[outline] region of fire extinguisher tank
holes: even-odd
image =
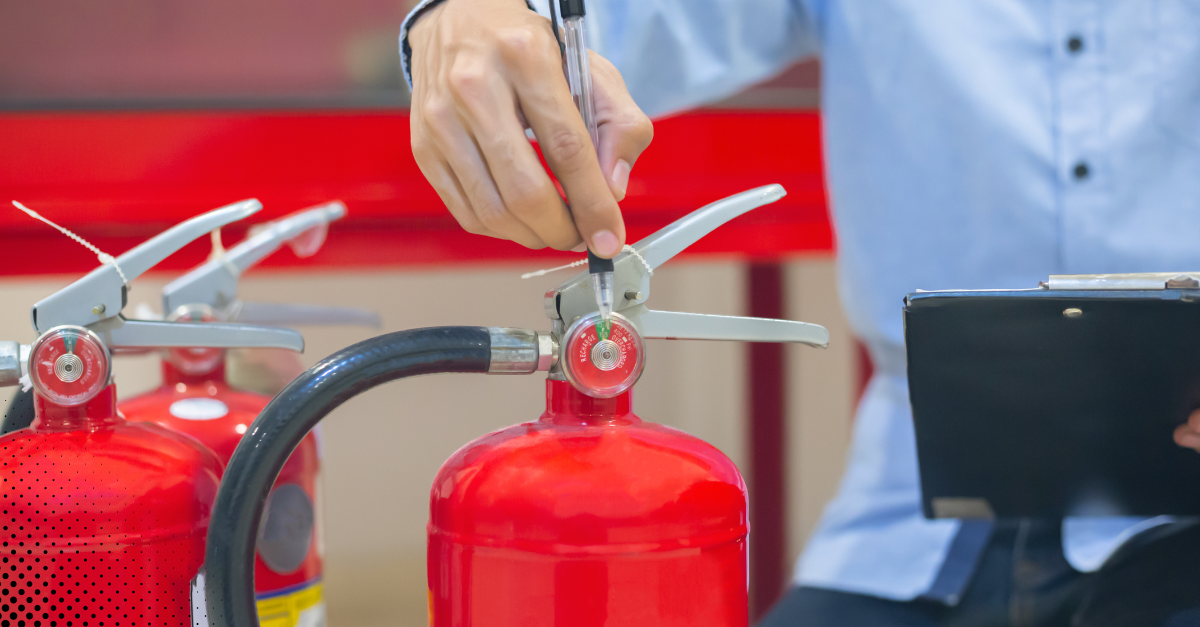
[[[431,624],[435,626],[643,625],[738,626],[747,624],[746,538],[748,533],[746,489],[736,466],[715,447],[675,429],[643,421],[632,413],[629,391],[607,400],[583,395],[567,382],[548,380],[547,409],[539,420],[489,434],[460,449],[441,468],[431,490],[428,553]]]
[[[33,392],[33,424],[0,437],[0,516],[4,517],[0,564],[0,627],[129,627],[145,625],[192,625],[202,616],[205,543],[223,466],[214,453],[195,439],[148,422],[129,422],[117,411],[111,359],[113,353],[171,347],[232,348],[261,346],[301,351],[304,341],[295,331],[242,324],[145,321],[127,318],[120,312],[127,300],[127,283],[197,237],[258,211],[258,201],[246,200],[189,219],[115,258],[100,254],[101,265],[87,275],[33,305],[31,319],[39,337],[29,346],[0,341],[0,386],[24,385]]]
[[[4,525],[2,576],[3,624],[14,627],[81,627],[190,624],[191,608],[189,586],[203,562],[205,536],[222,466],[215,455],[196,441],[153,424],[127,422],[116,414],[114,387],[110,385],[89,402],[77,407],[61,407],[35,396],[36,419],[32,427],[0,437],[0,479]]]
[[[254,569],[261,624],[277,627],[290,627],[311,611],[323,613],[321,579],[323,564],[318,521],[320,460],[315,436],[310,433],[285,463],[268,502],[269,514],[265,525],[260,529]],[[187,434],[214,451],[223,464],[227,462],[248,427],[271,399],[267,396],[230,387],[225,381],[223,366],[201,376],[189,376],[165,360],[163,364],[164,385],[156,390],[121,403],[119,408],[129,420],[154,422],[175,432]]]

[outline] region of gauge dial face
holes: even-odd
[[[569,381],[580,391],[593,397],[606,398],[615,396],[629,389],[640,377],[644,363],[644,342],[632,324],[619,314],[613,314],[610,320],[605,321],[596,313],[579,319],[567,332],[562,351],[562,367]]]
[[[64,406],[76,406],[85,403],[93,398],[108,385],[111,372],[111,361],[107,350],[98,336],[83,327],[64,326],[49,330],[37,340],[31,350],[29,365],[31,381],[37,392],[53,403]]]

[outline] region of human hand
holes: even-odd
[[[1187,422],[1177,427],[1174,433],[1174,440],[1179,446],[1193,449],[1200,453],[1200,410],[1195,410],[1190,415]]]
[[[583,243],[599,256],[610,258],[620,252],[626,236],[618,202],[624,198],[630,170],[653,136],[652,123],[631,98],[617,69],[597,54],[590,54],[600,144],[598,157],[563,76],[561,53],[548,20],[529,10],[522,0],[446,0],[420,17],[409,31],[413,93],[410,116],[412,147],[418,166],[461,226],[468,232],[512,240],[530,248],[576,249]],[[531,128],[549,165],[567,195],[569,210],[524,133]]]

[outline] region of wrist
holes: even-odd
[[[409,13],[403,21],[399,39],[402,70],[410,91],[413,87],[412,76],[412,59],[413,51],[409,41],[414,29],[420,23],[430,21],[421,18],[429,17],[433,14],[441,11],[449,0],[422,0]],[[522,0],[529,10],[536,11],[536,9],[530,0]],[[428,29],[421,28],[417,30],[423,31]]]
[[[403,21],[399,39],[402,68],[404,76],[410,90],[413,86],[412,77],[412,49],[410,43],[410,37],[414,28],[424,17],[443,6],[447,0],[422,0],[410,12]]]

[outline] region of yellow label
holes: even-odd
[[[323,614],[321,606],[323,598],[322,585],[319,581],[293,592],[288,593],[257,600],[257,610],[261,627],[297,627],[306,613],[311,614],[315,611]],[[324,624],[323,616],[315,617],[317,624]],[[311,620],[305,620],[306,625]]]

